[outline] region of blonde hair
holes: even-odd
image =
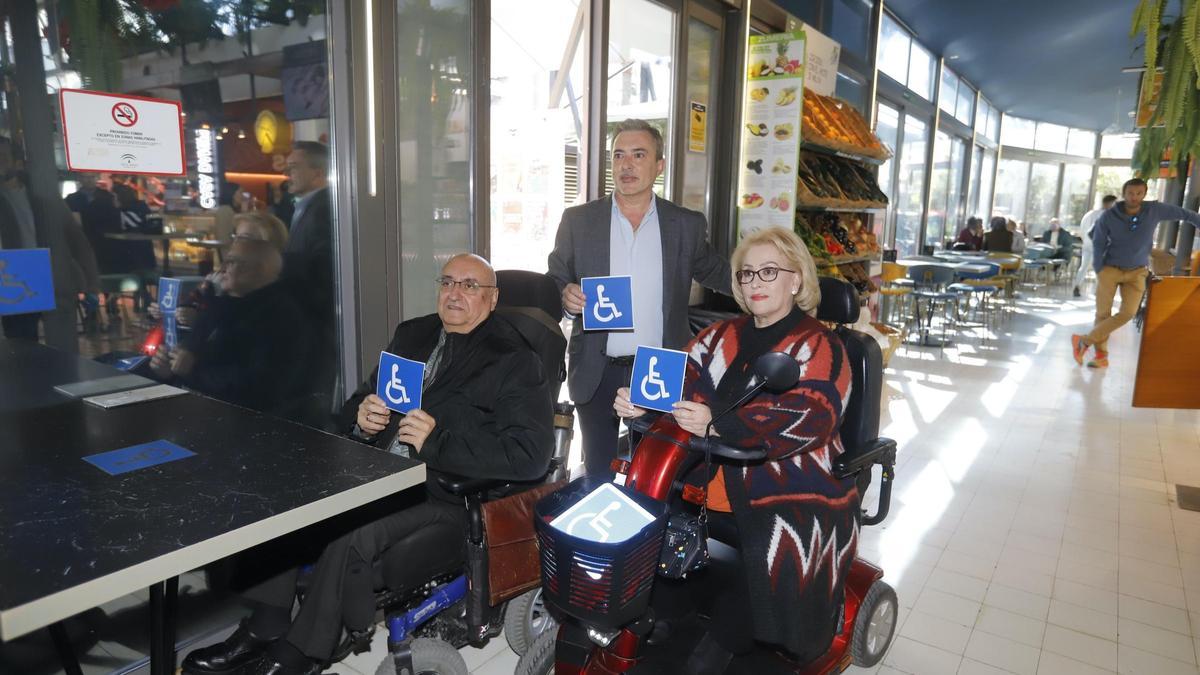
[[[791,230],[775,227],[767,227],[745,236],[734,251],[731,260],[732,289],[735,300],[744,311],[749,312],[742,290],[742,286],[737,280],[736,275],[743,265],[746,254],[751,247],[761,244],[769,244],[774,246],[785,259],[780,264],[796,272],[800,282],[799,292],[794,295],[795,304],[808,314],[814,317],[821,298],[820,289],[816,266],[806,246],[800,238]]]
[[[233,220],[235,234],[239,224],[245,223],[259,228],[267,241],[281,252],[286,246],[289,236],[287,228],[283,222],[272,214],[262,211],[251,211],[234,216]]]

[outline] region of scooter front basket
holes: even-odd
[[[653,518],[633,535],[618,542],[595,541],[569,534],[550,523],[602,485],[603,481],[583,477],[574,480],[562,489],[542,498],[535,507],[535,526],[540,549],[543,599],[554,609],[590,625],[606,629],[616,629],[642,616],[647,609],[667,520],[667,505],[635,491],[615,484],[609,484],[647,512]]]

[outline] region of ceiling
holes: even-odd
[[[1121,72],[1122,68],[1142,64],[1141,38],[1129,38],[1132,11],[1136,3],[1131,0],[885,0],[885,7],[916,33],[919,41],[936,54],[946,55],[949,68],[981,89],[987,99],[1007,114],[1100,131],[1113,123],[1115,106],[1119,124],[1126,132],[1133,129],[1128,113],[1134,109],[1139,75]]]

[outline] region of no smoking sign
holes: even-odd
[[[112,106],[111,113],[113,120],[118,124],[124,127],[132,127],[138,121],[138,114],[136,109],[131,103],[121,101]]]

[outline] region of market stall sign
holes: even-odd
[[[205,126],[195,130],[194,138],[197,178],[198,200],[201,207],[205,209],[211,209],[216,208],[218,191],[217,178],[217,149],[214,130]]]
[[[63,88],[59,94],[65,148],[68,169],[72,171],[101,172],[111,171],[126,174],[182,176],[186,173],[181,105],[175,101]]]
[[[803,31],[805,35],[805,63],[804,86],[811,91],[826,96],[835,96],[841,48],[840,44],[808,24],[792,20],[787,27],[789,31]]]

